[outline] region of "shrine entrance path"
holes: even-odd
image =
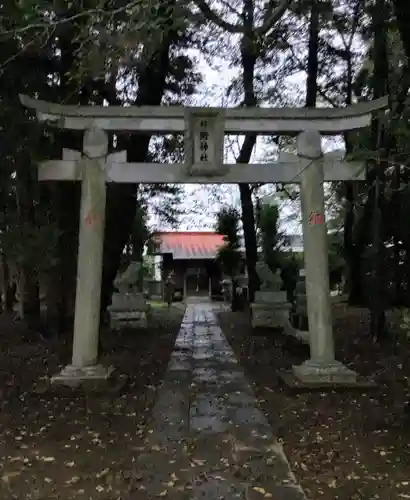
[[[255,397],[236,358],[219,326],[211,304],[194,302],[188,304],[165,377],[164,382],[153,410],[152,420],[147,430],[145,444],[136,460],[135,470],[139,483],[138,499],[162,497],[171,499],[248,500],[267,498],[278,500],[304,500],[306,497],[294,478],[282,449],[264,415],[257,407]]]

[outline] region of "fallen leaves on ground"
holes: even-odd
[[[155,399],[156,392],[167,366],[181,322],[183,310],[169,314],[165,311],[158,314],[153,327],[148,330],[125,331],[118,334],[106,332],[102,333],[103,361],[117,367],[128,376],[127,385],[110,393],[61,388],[49,390],[45,378],[57,372],[71,359],[71,336],[48,341],[29,336],[21,324],[0,316],[0,386],[3,390],[0,419],[0,497],[10,499],[17,498],[34,499],[57,498],[61,500],[92,498],[122,498],[129,493],[134,478],[133,461],[144,445],[143,438]]]
[[[408,382],[410,378],[410,344],[389,342],[384,345],[374,344],[367,333],[368,311],[343,306],[334,310],[337,357],[364,376],[375,375],[380,386],[375,390],[364,392],[332,392],[295,394],[284,388],[275,374],[279,369],[291,369],[292,365],[302,363],[309,355],[308,347],[291,338],[269,330],[261,330],[253,335],[250,345],[250,327],[247,318],[239,313],[221,312],[219,317],[222,328],[253,385],[261,409],[267,417],[278,437],[283,443],[285,453],[296,476],[310,499],[345,500],[401,499],[410,498],[410,413],[405,411],[405,404],[410,398]]]

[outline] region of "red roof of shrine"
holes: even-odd
[[[223,236],[214,232],[189,232],[160,232],[156,233],[153,239],[158,241],[158,249],[154,252],[158,254],[172,253],[174,259],[215,259],[219,248],[224,244],[224,240]]]

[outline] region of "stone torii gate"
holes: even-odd
[[[311,358],[301,365],[294,367],[294,375],[303,382],[354,382],[357,375],[335,359],[333,339],[328,272],[328,254],[323,181],[364,180],[365,165],[361,162],[347,162],[338,154],[322,155],[321,135],[333,135],[369,126],[373,112],[387,107],[387,98],[360,104],[341,109],[243,108],[230,109],[216,108],[150,107],[86,107],[58,105],[21,96],[22,104],[35,110],[39,120],[61,128],[84,131],[83,152],[64,150],[63,159],[46,161],[39,166],[39,179],[43,181],[82,181],[76,300],[72,363],[52,380],[68,383],[89,379],[103,379],[109,376],[111,369],[98,364],[99,317],[107,182],[134,183],[300,183],[301,191],[308,314]],[[108,132],[121,130],[147,134],[185,133],[185,164],[128,163],[125,151],[108,155]],[[277,162],[262,164],[224,164],[223,159],[224,135],[254,133],[261,135],[297,135],[297,155],[282,154]]]

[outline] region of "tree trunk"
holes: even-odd
[[[397,25],[399,30],[403,45],[405,54],[407,58],[408,64],[410,66],[410,32],[409,28],[410,24],[410,13],[409,4],[408,0],[393,0],[394,9],[397,21]]]
[[[318,68],[319,60],[318,62],[319,39],[319,17],[318,2],[314,1],[312,2],[309,27],[308,55],[307,68],[306,93],[305,107],[312,108],[316,106],[318,86],[317,84]]]
[[[38,281],[34,276],[34,280],[31,274],[33,270],[28,266],[22,266],[19,272],[18,284],[19,296],[19,313],[20,319],[24,320],[28,327],[34,329],[38,329],[40,326],[40,305]]]
[[[346,255],[346,259],[348,259],[348,266],[350,283],[351,287],[349,290],[349,304],[354,305],[361,305],[364,303],[363,282],[364,277],[362,268],[363,266],[363,255],[365,250],[371,242],[371,228],[372,214],[374,202],[374,190],[370,190],[368,197],[364,205],[362,214],[356,225],[355,234],[351,236],[354,242]],[[373,182],[375,176],[371,175],[369,179],[369,183]]]
[[[355,244],[353,231],[356,219],[355,206],[355,198],[356,184],[353,180],[344,182],[345,190],[345,198],[346,202],[344,218],[343,248],[346,265],[346,288],[349,295],[348,300],[348,305],[357,305],[362,304],[363,299],[362,288],[362,255],[364,247],[360,247]],[[352,105],[354,70],[353,72],[352,56],[350,48],[346,58],[346,78],[345,82],[346,92],[346,97],[345,101],[347,106]],[[347,154],[352,153],[352,144],[350,140],[349,131],[344,134],[345,145]]]
[[[50,295],[54,297],[52,302],[48,301],[48,308],[52,314],[59,314],[55,326],[61,331],[71,327],[76,284],[76,270],[77,266],[80,187],[73,184],[63,186],[60,182],[55,188],[54,207],[60,233],[58,245],[58,265],[49,284]],[[103,311],[110,302],[113,289],[112,284],[117,272],[122,252],[130,234],[135,214],[137,185],[107,184],[107,205],[104,250],[101,306]],[[142,68],[138,80],[138,94],[134,105],[160,105],[169,71],[169,51],[172,44],[177,41],[179,36],[176,30],[169,27],[170,10],[175,4],[175,0],[162,0],[159,14],[164,23],[163,36],[160,45]],[[61,65],[59,98],[66,104],[88,104],[89,92],[83,92],[67,77],[76,65],[75,27],[67,23],[62,25],[59,40],[61,52]],[[128,161],[140,162],[145,160],[151,136],[129,136],[119,135],[118,140],[118,149],[126,149],[128,153]],[[59,145],[81,150],[83,136],[65,132]],[[110,104],[119,104],[115,87],[111,81],[104,87],[105,97]]]
[[[48,272],[46,301],[48,326],[57,333],[62,334],[72,329],[74,314],[74,300],[76,288],[76,280],[78,245],[80,196],[81,190],[80,183],[70,183],[57,182],[48,184],[52,219],[58,230],[58,237],[54,255],[55,263]],[[76,38],[81,27],[79,23],[62,23],[57,26],[58,34],[58,47],[61,52],[59,70],[59,86],[55,88],[55,99],[59,102],[72,105],[89,104],[84,99],[80,83],[73,75],[77,74],[78,63],[75,52],[80,48]],[[82,151],[82,133],[78,131],[56,130],[54,133],[57,139],[53,145],[53,154],[61,158],[63,148],[70,148],[78,151]],[[62,13],[63,16],[74,16],[77,12],[77,4],[74,2],[69,9]]]
[[[137,185],[118,185],[109,184],[107,192],[106,232],[105,236],[101,306],[103,312],[110,303],[113,290],[113,281],[117,273],[123,249],[128,241],[132,230],[137,204]],[[163,37],[160,45],[143,68],[138,80],[138,95],[134,104],[138,106],[147,105],[160,105],[166,86],[166,80],[168,76],[170,67],[170,47],[177,42],[180,36],[177,30],[169,27],[169,18],[174,14],[169,12],[175,7],[175,0],[163,0],[159,12],[159,19],[164,19]],[[128,149],[128,161],[135,162],[143,162],[146,158],[150,139],[150,135],[127,137],[119,136],[118,149]]]
[[[244,106],[255,106],[257,101],[254,90],[254,76],[257,53],[256,41],[254,38],[254,7],[253,0],[244,0],[243,19],[244,32],[241,43],[241,52],[244,90]],[[255,291],[259,288],[259,279],[256,272],[257,252],[257,242],[254,211],[251,188],[249,184],[239,184],[245,246],[246,256],[246,264],[248,272],[249,286],[249,300],[253,303]],[[237,159],[237,163],[249,163],[257,139],[256,135],[248,134],[246,136]]]
[[[22,257],[23,261],[20,268],[20,315],[30,326],[37,327],[40,322],[40,307],[37,264],[32,263],[32,257],[25,251]],[[28,238],[29,232],[24,231],[36,227],[36,221],[34,203],[36,196],[33,187],[32,168],[29,159],[20,158],[21,165],[16,170],[16,190],[17,212],[17,218],[19,225],[23,232]]]
[[[348,293],[348,304],[352,306],[356,306],[363,305],[363,283],[362,260],[362,253],[357,250],[356,246],[353,246],[349,253],[350,254],[346,254],[347,269],[347,281],[346,286]]]
[[[72,329],[68,318],[73,314],[69,314],[69,310],[67,302],[67,296],[63,284],[63,265],[60,256],[62,254],[61,233],[60,233],[54,258],[55,262],[50,266],[45,274],[45,283],[46,293],[45,297],[46,311],[46,320],[47,328],[56,335],[60,335],[66,333]],[[77,255],[77,250],[75,250],[74,259]],[[54,212],[56,212],[55,207],[58,205],[53,205]]]
[[[3,308],[4,312],[12,312],[14,304],[15,298],[15,294],[13,290],[13,287],[10,281],[10,270],[8,262],[6,257],[4,253],[1,255],[3,274]]]
[[[260,284],[256,270],[257,254],[257,244],[254,209],[252,198],[250,184],[239,183],[241,207],[246,257],[246,264],[248,272],[249,301],[253,303],[255,291],[258,290]],[[252,140],[252,136],[247,136],[244,142],[250,141]],[[241,154],[244,149],[242,146]],[[242,163],[248,163],[248,161]]]
[[[359,277],[362,275],[361,268],[361,250],[355,244],[353,236],[353,230],[355,221],[354,200],[355,202],[354,189],[354,182],[348,180],[345,184],[345,194],[346,204],[344,218],[344,258],[345,258],[347,274],[346,279],[346,286],[349,296],[348,301],[349,305],[357,305],[361,303],[362,293],[362,281]]]
[[[374,339],[381,340],[385,337],[386,330],[385,311],[386,304],[384,298],[384,271],[385,247],[383,239],[382,217],[384,208],[384,189],[386,160],[379,160],[375,166],[375,181],[373,189],[374,193],[373,220],[373,239],[372,243],[373,265],[373,282],[371,314],[371,333]],[[388,93],[388,76],[389,70],[387,54],[387,30],[386,19],[388,18],[386,0],[377,0],[372,14],[374,39],[374,97],[379,98]],[[372,150],[378,150],[387,145],[387,138],[381,121],[376,116],[372,123]],[[384,151],[380,154],[384,155],[388,152]]]

